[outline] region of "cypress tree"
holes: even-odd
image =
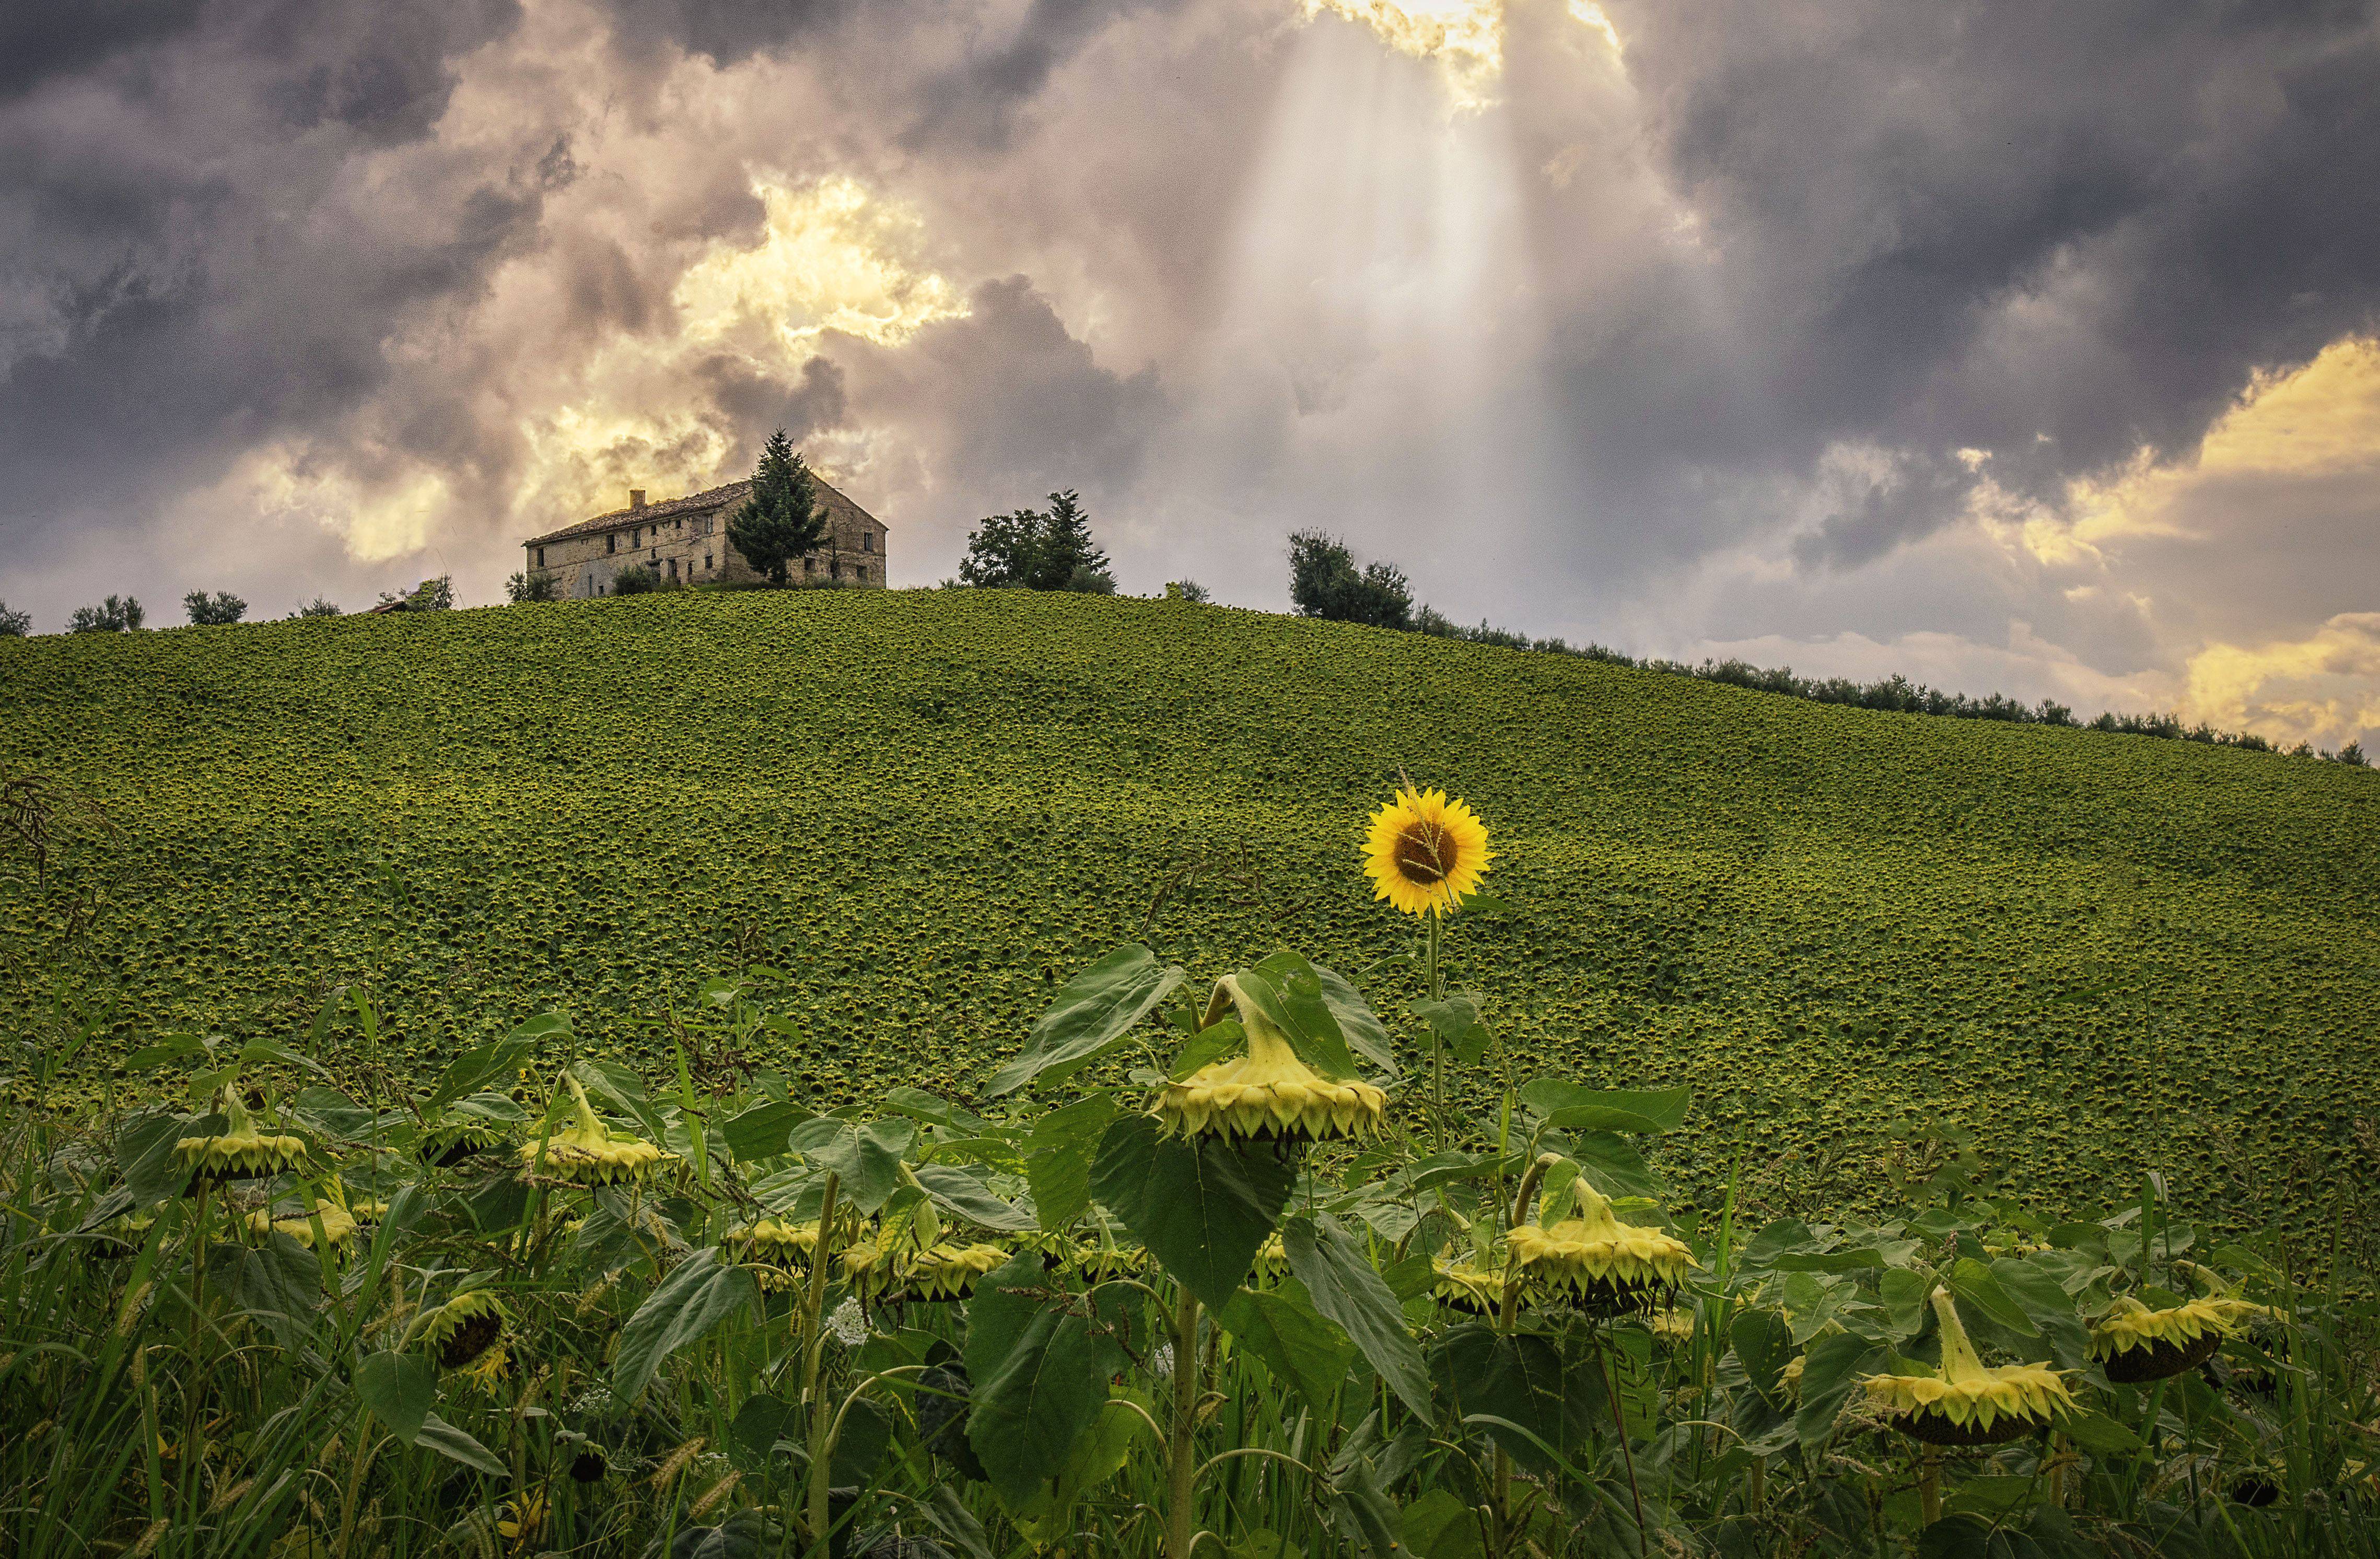
[[[754,477],[751,497],[728,517],[727,539],[749,564],[776,586],[788,584],[789,563],[821,545],[828,532],[824,514],[817,501],[814,478],[781,428],[768,441]]]

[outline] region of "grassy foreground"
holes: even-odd
[[[652,1059],[655,1014],[686,1006],[704,977],[759,961],[785,971],[769,1057],[831,1094],[929,1081],[961,1098],[1014,1045],[1068,970],[1135,936],[1203,978],[1291,943],[1354,974],[1408,1041],[1410,929],[1368,900],[1354,855],[1361,816],[1399,769],[1466,796],[1494,829],[1500,911],[1463,916],[1448,940],[1451,984],[1480,992],[1490,1026],[1529,1071],[1693,1088],[1695,1119],[1658,1151],[1684,1194],[1708,1202],[1740,1146],[1748,1192],[1780,1203],[1880,1192],[1896,1122],[1968,1129],[2017,1189],[2052,1202],[2133,1190],[2144,1167],[2205,1189],[2204,1215],[2298,1227],[2326,1219],[2342,1168],[2371,1165],[2369,1015],[2380,992],[2380,774],[2144,739],[1837,709],[1594,663],[1178,603],[982,591],[662,596],[443,614],[0,642],[0,764],[98,803],[105,822],[63,808],[38,882],[18,851],[0,888],[7,1027],[52,1049],[91,1033],[55,1085],[87,1097],[110,1086],[122,1056],[172,1029],[282,1039],[307,1031],[334,987],[359,986],[380,1013],[379,1054],[418,1079],[547,1006],[565,1010],[594,1049]],[[6,1084],[24,1096],[36,1070],[20,1051]]]

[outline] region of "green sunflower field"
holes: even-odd
[[[1134,939],[1206,980],[1289,944],[1345,973],[1411,1044],[1416,924],[1373,901],[1357,855],[1366,816],[1404,776],[1467,799],[1491,830],[1493,896],[1448,925],[1446,967],[1521,1076],[1567,1075],[1592,1086],[1692,1087],[1694,1114],[1657,1152],[1684,1202],[1710,1198],[1738,1164],[1747,1195],[1780,1204],[1864,1199],[1964,1139],[2011,1190],[2057,1203],[2122,1200],[2153,1170],[2209,1202],[2204,1215],[2299,1227],[2324,1220],[2342,1175],[2380,1169],[2371,1123],[2380,972],[2380,772],[2146,738],[1848,710],[1573,659],[1176,602],[957,590],[666,595],[443,613],[0,642],[0,937],[9,1088],[92,1096],[140,1087],[123,1057],[176,1030],[277,1040],[355,1025],[366,995],[378,1054],[419,1080],[542,1009],[566,1010],[583,1043],[650,1066],[706,977],[757,966],[778,1020],[760,1061],[855,1100],[908,1082],[966,1101],[1075,970]],[[1493,1051],[1461,1080],[1480,1108],[1499,1096]]]

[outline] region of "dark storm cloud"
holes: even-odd
[[[74,74],[189,28],[204,7],[204,0],[79,0],[72,4],[24,4],[0,8],[0,100],[11,96],[38,82]]]
[[[2010,4],[1908,6],[1888,0],[1757,5],[1611,7],[1627,40],[1629,67],[1651,108],[1666,176],[1706,220],[1720,260],[1742,386],[1715,418],[1668,420],[1663,437],[1612,449],[1613,457],[1758,470],[1804,468],[1832,441],[1859,440],[1940,459],[1962,445],[1992,449],[2002,485],[2035,494],[2147,444],[2186,447],[2258,366],[2296,362],[2374,318],[2380,217],[2380,47],[2369,6]],[[1954,517],[1969,483],[1948,466],[1838,514],[1808,556],[1848,566]],[[1609,367],[1589,357],[1570,365],[1582,390]]]
[[[218,7],[147,18],[104,49],[79,34],[54,39],[50,68],[0,111],[0,463],[13,477],[0,502],[0,535],[14,538],[39,523],[55,538],[60,518],[99,531],[132,523],[165,489],[204,477],[208,463],[285,428],[321,425],[358,403],[386,374],[380,344],[407,311],[472,291],[494,257],[534,224],[539,191],[515,169],[470,170],[430,194],[415,217],[351,201],[338,182],[351,156],[419,139],[443,112],[455,80],[451,59],[513,24],[511,4],[308,4]]]
[[[929,107],[905,135],[904,143],[914,150],[948,142],[970,143],[979,151],[997,151],[1009,144],[1017,111],[1039,94],[1053,73],[1119,17],[1160,6],[1170,9],[1183,0],[1032,0],[1017,28],[997,45],[974,53],[961,67],[946,74],[924,94]]]
[[[733,66],[759,53],[776,50],[809,32],[832,25],[856,8],[859,0],[601,0],[618,42],[631,51],[650,51],[665,45],[707,57],[721,67]]]

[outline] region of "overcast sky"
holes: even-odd
[[[1285,534],[1318,525],[1409,571],[1419,597],[1452,616],[1670,656],[1721,655],[2102,707],[2160,708],[2321,745],[2380,739],[2380,27],[2367,4],[2043,0],[98,0],[0,8],[0,598],[54,632],[78,604],[130,590],[164,623],[187,589],[231,589],[273,617],[320,593],[357,609],[388,587],[450,572],[466,604],[498,599],[524,537],[624,503],[742,477],[776,426],[890,528],[893,584],[952,576],[976,519],[1079,489],[1130,592],[1187,575],[1239,605],[1285,609]]]

